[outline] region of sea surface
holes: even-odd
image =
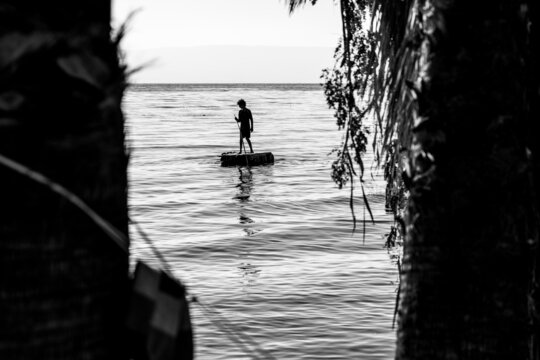
[[[140,84],[129,87],[124,100],[130,156],[130,217],[138,222],[171,266],[175,274],[204,305],[191,304],[197,359],[392,359],[395,346],[395,331],[392,327],[398,277],[396,266],[384,246],[384,236],[390,229],[392,218],[384,209],[384,184],[381,171],[374,166],[372,152],[367,155],[366,192],[374,213],[375,223],[367,222],[364,235],[361,221],[354,233],[349,201],[350,189],[338,189],[330,177],[330,167],[335,155],[329,153],[340,144],[344,132],[338,130],[320,85],[291,84],[190,84],[147,85]],[[275,157],[274,165],[251,167],[220,167],[219,155],[224,152],[239,150],[239,131],[233,116],[239,112],[235,102],[243,97],[254,116],[253,146],[255,151],[271,151]],[[161,266],[158,259],[132,226],[130,230],[132,260],[140,259],[155,267]],[[359,192],[355,196],[356,215],[362,221],[365,212]]]

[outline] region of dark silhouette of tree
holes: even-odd
[[[373,0],[368,2],[373,21],[364,38],[375,38],[375,43],[367,49],[367,57],[376,56],[375,66],[359,75],[371,89],[366,93],[356,91],[356,96],[379,120],[379,130],[389,157],[388,179],[394,186],[405,187],[409,195],[404,220],[404,252],[401,277],[396,359],[538,359],[538,296],[539,164],[539,127],[540,79],[538,67],[539,29],[538,5],[533,1],[496,0],[492,1],[436,0],[396,1]],[[367,1],[346,0],[347,7],[361,11]],[[360,65],[346,63],[339,67],[354,68]],[[351,171],[344,171],[345,176],[352,178]],[[348,17],[345,21],[355,21],[356,17]]]
[[[0,0],[0,154],[44,175],[72,191],[104,218],[127,235],[127,159],[124,143],[123,117],[120,107],[124,86],[124,70],[119,64],[116,41],[111,40],[110,0],[72,1]],[[85,214],[64,198],[45,186],[2,165],[0,169],[0,313],[0,359],[122,359],[123,334],[122,325],[128,277],[128,253],[122,250]]]
[[[409,45],[415,54],[408,55],[415,68],[405,81],[411,106],[409,125],[412,130],[407,174],[410,184],[403,263],[397,359],[446,359],[529,358],[529,342],[532,336],[529,299],[538,229],[537,207],[532,170],[533,159],[528,140],[530,110],[527,92],[528,72],[526,58],[531,49],[528,42],[530,14],[528,6],[515,1],[500,0],[480,3],[473,7],[463,1],[423,1],[413,4],[411,9],[418,17],[406,36],[414,35],[418,41]]]

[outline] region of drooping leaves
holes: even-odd
[[[298,8],[304,5],[309,2],[310,3],[313,5],[315,5],[317,1],[318,0],[288,0],[289,12],[291,13],[295,11]]]
[[[364,104],[364,99],[369,83],[366,73],[371,72],[375,64],[371,49],[374,43],[372,34],[365,27],[367,1],[361,1],[341,0],[342,31],[343,35],[334,53],[335,63],[333,69],[325,69],[322,74],[324,91],[328,106],[334,110],[334,115],[338,128],[346,131],[339,151],[336,152],[337,157],[332,166],[332,177],[340,189],[350,181],[351,191],[351,199],[350,203],[351,211],[355,221],[353,195],[354,186],[352,180],[357,176],[362,183],[365,169],[363,157],[367,149],[369,129],[365,124],[370,108]],[[364,203],[373,221],[367,198],[363,196]],[[358,165],[358,172],[354,169]]]
[[[335,63],[334,68],[324,69],[321,77],[328,106],[334,110],[334,115],[338,128],[344,131],[343,142],[335,152],[337,158],[332,165],[332,178],[340,188],[348,183],[352,186],[352,180],[357,176],[362,184],[365,169],[363,158],[367,148],[370,130],[373,130],[373,147],[378,165],[385,158],[385,169],[392,168],[394,171],[385,171],[385,177],[388,183],[387,193],[397,195],[400,199],[393,198],[394,206],[398,203],[402,206],[405,192],[401,175],[403,171],[401,167],[402,149],[407,149],[410,144],[414,107],[408,98],[409,94],[406,83],[418,70],[414,66],[415,49],[410,44],[418,41],[415,29],[407,29],[416,22],[410,21],[413,0],[390,1],[378,0],[335,0],[340,6],[342,22],[342,37],[334,53]],[[288,0],[290,12],[308,3],[315,4],[317,0]],[[364,203],[370,213],[369,204]],[[362,196],[366,203],[368,197]],[[390,148],[394,151],[386,153]],[[370,127],[375,121],[375,126]]]

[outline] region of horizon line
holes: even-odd
[[[128,85],[267,85],[265,84],[274,85],[323,85],[322,83],[314,82],[129,82]]]
[[[129,47],[129,50],[149,50],[166,49],[189,48],[216,47],[260,47],[283,48],[308,48],[333,49],[338,45],[284,45],[274,44],[270,45],[266,44],[206,44],[204,45],[172,45],[168,46],[146,47],[144,48],[135,46]]]

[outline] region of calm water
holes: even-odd
[[[367,224],[364,244],[361,231],[353,235],[351,216],[348,204],[349,190],[337,190],[330,177],[331,150],[339,144],[342,134],[337,129],[319,85],[134,85],[127,91],[124,105],[131,151],[130,182],[130,213],[143,227],[173,266],[175,274],[184,281],[190,291],[234,324],[236,330],[247,334],[278,359],[392,359],[394,349],[394,332],[392,322],[397,276],[396,269],[383,245],[383,238],[391,223],[391,218],[384,210],[384,188],[380,171],[373,169],[368,177],[367,190],[377,224]],[[237,112],[236,100],[245,98],[255,120],[252,138],[255,151],[272,151],[275,157],[274,166],[220,168],[219,154],[238,149],[238,129],[232,115]],[[195,329],[197,359],[245,359],[256,358],[247,355],[208,319],[197,305],[192,304],[192,315]],[[157,266],[158,262],[142,240],[132,230],[132,255]],[[356,212],[362,218],[363,208],[358,197]]]

